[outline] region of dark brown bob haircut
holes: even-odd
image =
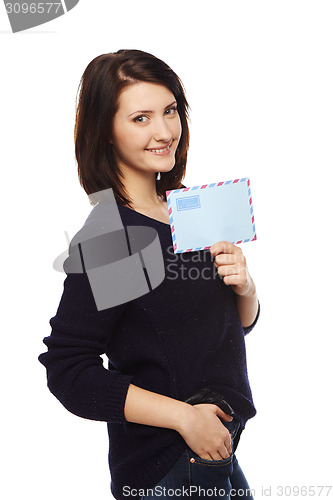
[[[78,89],[79,97],[76,109],[75,134],[75,153],[78,166],[78,173],[80,184],[88,195],[112,187],[117,203],[131,205],[121,178],[122,174],[117,164],[113,146],[110,142],[114,118],[118,109],[120,92],[126,87],[139,82],[149,82],[163,85],[169,89],[175,97],[182,128],[182,132],[175,156],[175,165],[170,172],[161,173],[161,178],[156,183],[157,194],[166,201],[165,191],[183,187],[182,182],[185,174],[189,143],[188,112],[189,108],[181,80],[166,63],[151,54],[138,50],[120,50],[114,53],[102,54],[91,61],[84,72]]]

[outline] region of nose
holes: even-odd
[[[172,137],[172,134],[170,129],[166,118],[164,117],[155,120],[154,136],[154,140],[161,142],[166,142],[166,143],[170,141]]]

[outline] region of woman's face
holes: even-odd
[[[181,135],[181,122],[177,110],[176,100],[172,92],[165,86],[153,83],[141,82],[125,88],[121,93],[119,99],[119,107],[114,119],[111,143],[113,144],[119,168],[123,172],[129,169],[134,169],[149,173],[162,172],[169,172],[175,165],[175,154]]]

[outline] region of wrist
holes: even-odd
[[[251,277],[250,281],[246,285],[242,286],[237,285],[233,287],[233,290],[236,294],[245,298],[251,298],[256,297],[256,287]]]
[[[178,407],[178,411],[175,414],[175,419],[174,430],[178,431],[182,436],[184,434],[189,423],[192,420],[194,411],[195,411],[194,407],[190,404],[181,401]]]

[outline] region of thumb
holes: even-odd
[[[233,417],[224,412],[219,406],[215,405],[216,409],[216,415],[224,420],[229,422],[233,420]]]

